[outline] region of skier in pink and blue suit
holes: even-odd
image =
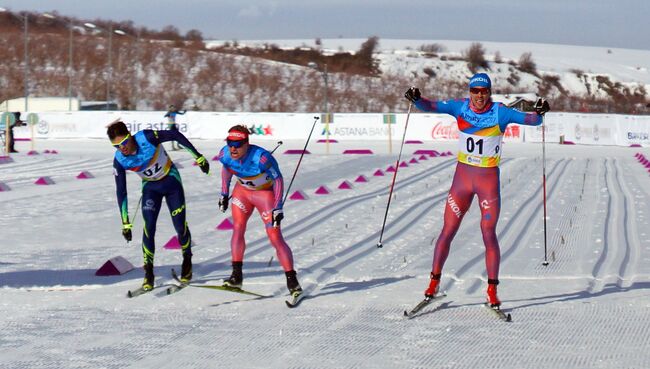
[[[241,287],[243,280],[243,261],[246,245],[244,237],[248,221],[254,209],[259,212],[264,223],[269,240],[276,251],[277,257],[285,273],[288,288],[291,295],[302,294],[302,289],[297,279],[292,251],[283,238],[280,226],[283,216],[283,201],[284,185],[283,178],[277,163],[272,154],[263,148],[249,143],[249,129],[241,124],[229,129],[226,146],[221,149],[218,158],[223,165],[221,174],[222,182],[221,196],[219,202],[219,208],[223,213],[228,209],[231,179],[235,175],[236,181],[231,198],[234,228],[231,241],[231,250],[233,271],[230,277],[224,281],[224,285],[235,287]]]
[[[475,195],[477,195],[481,213],[481,231],[486,250],[485,259],[488,281],[487,296],[488,304],[497,308],[501,303],[497,295],[497,290],[500,261],[500,249],[496,234],[496,227],[499,216],[501,199],[500,195],[499,166],[503,138],[507,125],[511,123],[533,126],[542,124],[542,116],[550,109],[548,102],[540,98],[535,104],[535,113],[525,113],[491,101],[491,79],[486,73],[477,73],[469,81],[469,98],[440,101],[434,101],[421,97],[420,90],[412,86],[404,95],[421,111],[449,114],[456,118],[459,132],[459,142],[458,160],[452,184],[448,194],[444,215],[444,224],[435,246],[429,285],[425,292],[426,297],[433,297],[438,291],[443,266],[449,254],[451,243]]]

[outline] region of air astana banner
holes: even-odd
[[[228,129],[235,125],[246,125],[255,140],[304,140],[314,125],[313,139],[327,138],[341,140],[401,140],[406,124],[407,114],[365,114],[335,113],[328,116],[318,113],[260,113],[192,112],[177,116],[178,129],[190,139],[206,139],[213,140],[225,138]],[[545,119],[545,138],[547,142],[559,142],[560,138],[579,144],[628,146],[632,144],[650,145],[650,116],[631,116],[604,114],[548,113]],[[134,132],[144,129],[168,129],[164,111],[144,112],[122,111],[80,111],[76,112],[48,112],[38,113],[39,121],[35,127],[36,139],[55,138],[105,138],[106,126],[119,118]],[[458,129],[454,118],[444,114],[410,113],[406,140],[435,141],[454,141],[458,139]],[[541,127],[529,127],[510,123],[504,134],[504,142],[541,142]],[[27,131],[16,129],[16,137],[28,136]]]

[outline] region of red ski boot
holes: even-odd
[[[501,304],[501,302],[497,296],[497,286],[498,282],[494,283],[490,283],[491,281],[488,282],[487,295],[487,301],[491,308],[492,307],[499,307]]]
[[[434,297],[438,292],[441,275],[442,274],[435,274],[431,273],[431,277],[430,282],[428,287],[425,291],[425,297],[430,298]]]

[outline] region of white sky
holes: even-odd
[[[639,28],[646,23],[646,15],[650,13],[650,2],[638,0],[576,0],[518,1],[496,0],[489,1],[469,0],[461,2],[433,0],[413,0],[406,2],[383,0],[368,0],[354,1],[332,0],[314,2],[291,0],[212,1],[208,0],[188,0],[181,2],[169,0],[107,1],[90,0],[82,2],[70,0],[47,1],[37,0],[0,0],[0,6],[13,10],[50,11],[57,10],[60,14],[92,19],[133,20],[136,24],[158,29],[172,24],[184,32],[194,28],[200,30],[207,39],[334,38],[362,38],[373,36],[383,38],[434,39],[524,42],[650,49],[650,38]]]

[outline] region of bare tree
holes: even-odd
[[[482,44],[476,42],[471,44],[469,48],[463,52],[463,56],[467,61],[468,67],[472,73],[476,73],[480,67],[481,68],[487,70],[489,69],[489,65],[485,57],[485,50]]]

